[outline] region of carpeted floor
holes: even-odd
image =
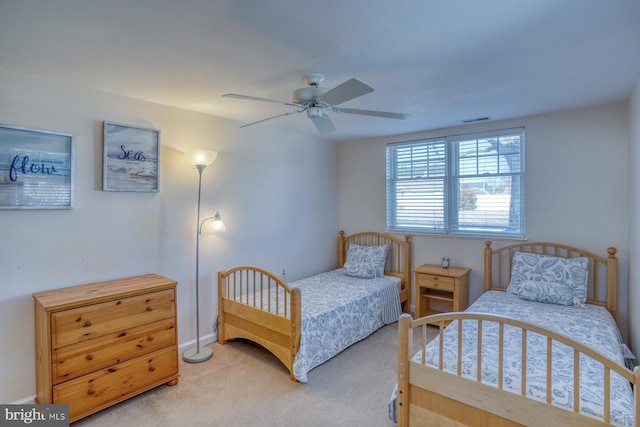
[[[175,387],[162,386],[74,423],[74,427],[181,426],[289,426],[304,427],[345,426],[388,427],[396,425],[387,419],[387,404],[396,382],[397,368],[397,322],[382,328],[364,340],[355,344],[337,356],[311,371],[308,383],[296,383],[290,380],[289,373],[279,361],[264,349],[244,341],[230,341],[227,345],[211,344],[214,354],[211,360],[197,364],[180,363],[181,378]]]

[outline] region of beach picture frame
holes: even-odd
[[[0,124],[0,209],[73,209],[74,193],[74,135],[44,130]]]
[[[159,192],[160,130],[151,128],[137,127],[119,123],[104,121],[103,187],[103,191],[142,192]]]

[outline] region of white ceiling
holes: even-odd
[[[207,0],[0,0],[0,67],[55,79],[66,79],[111,92],[237,120],[240,125],[291,110],[278,104],[222,98],[228,92],[289,101],[293,90],[305,84],[302,78],[306,72],[319,72],[326,76],[322,86],[331,88],[355,76],[373,86],[377,91],[344,103],[343,107],[410,113],[407,121],[344,114],[331,116],[337,129],[324,137],[336,141],[419,131],[461,124],[461,120],[485,117],[495,120],[626,100],[640,75],[640,0]],[[317,136],[317,130],[303,113],[256,124]]]

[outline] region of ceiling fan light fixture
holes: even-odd
[[[322,108],[316,107],[310,107],[307,111],[307,116],[310,118],[318,118],[322,116]]]

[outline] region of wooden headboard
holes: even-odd
[[[507,290],[511,277],[511,260],[515,252],[524,252],[548,255],[567,258],[580,257],[589,258],[587,302],[606,307],[615,319],[617,311],[618,260],[616,256],[617,248],[611,247],[607,248],[608,258],[602,257],[581,249],[562,244],[543,242],[529,242],[512,245],[492,250],[490,240],[486,240],[484,252],[484,291],[495,290]]]
[[[385,267],[385,274],[399,277],[402,281],[401,285],[400,298],[402,304],[403,312],[408,312],[410,305],[411,281],[411,241],[409,235],[405,235],[403,240],[384,233],[374,232],[363,232],[345,236],[345,232],[341,230],[339,234],[338,251],[338,268],[342,268],[345,262],[349,246],[352,244],[364,246],[372,246],[389,245],[389,250]]]

